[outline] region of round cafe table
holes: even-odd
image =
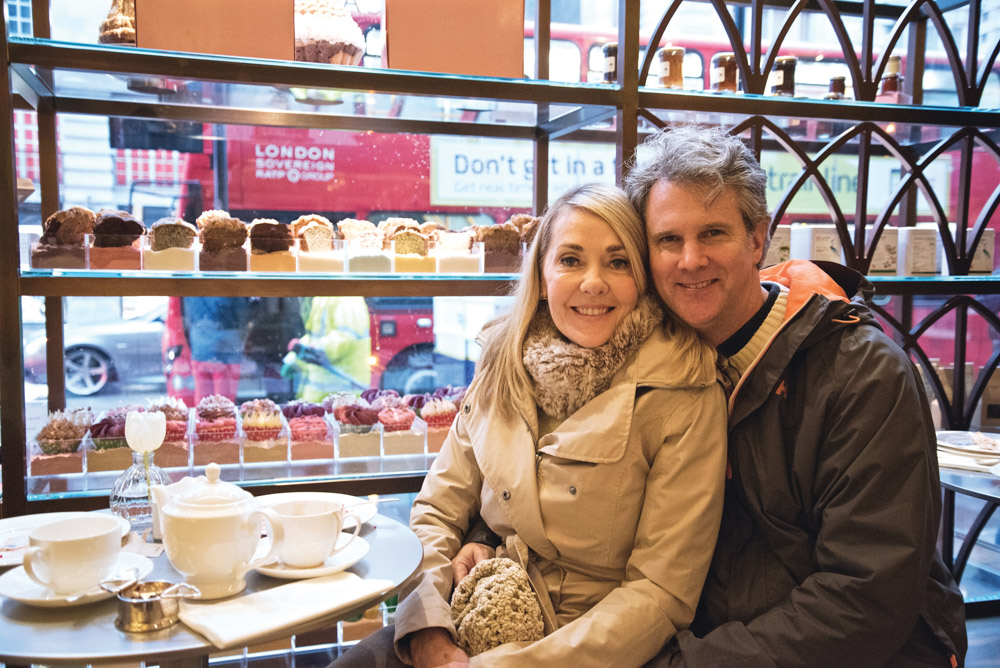
[[[33,607],[3,598],[0,607],[0,659],[9,667],[38,663],[49,664],[98,664],[153,660],[161,666],[208,666],[208,653],[218,651],[207,639],[180,623],[166,629],[149,633],[126,633],[116,629],[117,599],[113,597],[107,600],[74,607],[54,608]],[[422,549],[416,535],[401,523],[379,514],[363,526],[360,535],[371,545],[367,556],[347,570],[363,578],[387,579],[395,584],[391,591],[296,628],[255,638],[251,644],[281,639],[299,633],[328,627],[340,620],[354,616],[396,594],[421,563]],[[184,579],[171,567],[165,553],[153,559],[155,569],[145,580],[166,580],[178,582]],[[260,591],[289,582],[252,572],[247,574],[247,592]]]

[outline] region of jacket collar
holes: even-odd
[[[839,264],[819,261],[791,260],[760,271],[761,280],[779,283],[787,287],[789,292],[784,322],[740,379],[729,400],[730,429],[758,408],[780,382],[789,361],[797,350],[810,346],[811,342],[824,337],[834,330],[844,326],[851,326],[870,318],[865,309],[863,318],[845,316],[859,313],[858,304],[848,296],[871,292],[872,286],[861,274]],[[737,394],[741,399],[737,405]]]

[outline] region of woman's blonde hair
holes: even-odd
[[[545,257],[551,246],[555,222],[575,208],[604,220],[620,239],[628,259],[639,295],[645,294],[647,287],[647,243],[643,224],[623,191],[615,186],[593,183],[569,190],[552,203],[542,216],[535,238],[523,260],[521,277],[513,290],[514,303],[510,311],[486,324],[482,332],[483,350],[478,363],[470,398],[481,411],[495,410],[503,418],[509,420],[515,416],[515,405],[534,399],[532,384],[523,363],[523,343],[529,327],[539,308],[548,308],[540,298],[543,278],[542,269]],[[701,356],[701,345],[694,331],[668,314],[666,319],[667,335],[681,338],[685,358],[677,363],[694,363],[696,355]]]

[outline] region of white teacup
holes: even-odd
[[[278,554],[280,561],[287,566],[297,568],[308,568],[322,565],[327,558],[348,546],[358,535],[361,524],[358,518],[345,513],[343,505],[336,500],[308,500],[286,501],[270,507],[281,519],[285,531],[284,544]],[[353,534],[349,540],[337,545],[344,523],[345,517],[355,524]]]
[[[23,566],[26,573],[32,580],[58,594],[66,596],[88,592],[109,576],[121,549],[121,525],[117,519],[109,515],[93,515],[85,517],[61,520],[39,526],[29,532],[29,546],[23,558]]]

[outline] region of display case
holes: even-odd
[[[60,194],[57,116],[66,115],[193,124],[230,137],[273,129],[347,131],[391,142],[400,137],[431,136],[444,156],[457,138],[528,143],[533,164],[552,167],[527,173],[532,211],[542,211],[559,172],[555,142],[601,147],[595,162],[613,166],[619,181],[646,133],[677,123],[721,123],[747,139],[771,177],[773,217],[777,253],[791,252],[793,234],[815,240],[822,224],[840,246],[833,257],[869,275],[876,288],[875,305],[886,326],[921,366],[929,390],[938,401],[944,427],[961,428],[994,424],[991,411],[1000,322],[986,295],[1000,294],[992,262],[984,274],[973,259],[986,249],[1000,194],[999,101],[983,104],[983,95],[994,95],[996,47],[984,59],[970,37],[964,61],[937,4],[901,6],[828,2],[774,8],[765,27],[765,3],[729,8],[723,3],[670,2],[648,32],[639,29],[649,3],[619,3],[616,58],[609,83],[562,83],[548,79],[551,3],[539,0],[534,18],[535,78],[504,79],[192,54],[49,40],[47,2],[35,1],[35,36],[5,38],[3,160],[14,165],[13,110],[36,112],[42,217],[77,203]],[[0,431],[4,513],[106,506],[115,467],[96,468],[57,450],[30,469],[33,434],[26,429],[25,355],[20,344],[22,296],[45,298],[49,410],[65,407],[63,300],[67,297],[358,297],[377,299],[503,296],[517,276],[509,265],[491,273],[489,256],[475,256],[458,271],[392,271],[393,264],[370,271],[352,270],[349,248],[336,267],[305,262],[301,246],[290,252],[294,262],[215,272],[192,257],[190,268],[118,267],[86,261],[76,268],[38,268],[18,255],[15,174],[8,168],[0,206],[3,210],[0,293],[0,319],[13,324],[0,331]],[[235,421],[226,474],[257,492],[293,485],[355,493],[416,491],[440,441],[442,427],[421,421],[402,430],[376,425],[361,438],[334,419],[297,433],[286,413],[277,432],[257,439]],[[737,90],[720,92],[707,56],[695,77],[655,76],[653,64],[673,60],[660,53],[689,3],[715,11],[733,55],[725,64]],[[840,66],[851,100],[838,91],[796,97],[785,41],[790,29],[808,15],[828,22],[840,47]],[[925,101],[922,87],[928,26],[942,35],[943,62],[955,80],[950,95]],[[907,275],[902,238],[926,224],[932,229],[935,268],[926,275]],[[205,462],[194,456],[209,434],[199,434],[193,416],[174,453],[173,470],[196,473]],[[906,53],[900,96],[887,96],[880,85],[898,52]],[[482,163],[466,169],[513,168],[514,159],[494,151],[501,143],[480,145]],[[832,59],[827,49],[806,53],[797,45],[800,82],[811,65]],[[281,169],[266,161],[283,157],[260,141],[260,169]],[[979,35],[978,9],[967,8],[967,33]],[[872,261],[892,249],[896,270]],[[882,24],[889,25],[877,49],[871,35]],[[222,201],[227,179],[221,178],[211,201]],[[150,246],[136,242],[134,256],[152,252]],[[973,363],[973,373],[947,373]],[[843,28],[846,15],[861,28]]]

